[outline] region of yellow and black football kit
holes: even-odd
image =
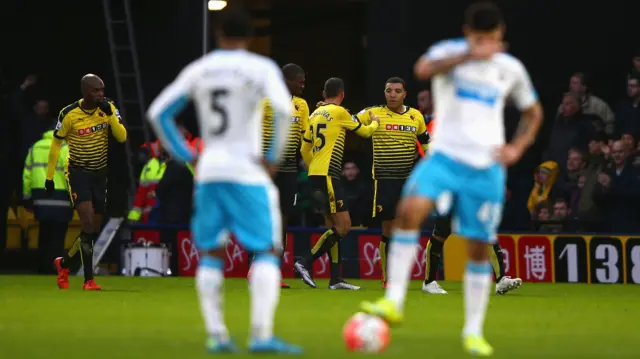
[[[374,187],[372,217],[378,217],[383,220],[390,220],[394,218],[397,204],[401,195],[404,183],[411,173],[417,153],[416,140],[425,148],[428,144],[429,138],[423,116],[420,112],[415,109],[405,106],[402,113],[394,112],[386,106],[375,106],[363,110],[355,116],[363,123],[367,123],[371,121],[369,113],[379,118],[380,122],[379,129],[372,134],[373,150],[373,163],[372,174],[374,181]]]
[[[444,242],[452,234],[451,223],[452,217],[450,213],[449,215],[442,217],[438,217],[433,221],[433,228],[431,237],[437,237],[439,240],[430,240],[425,249],[425,277],[424,284],[426,285],[436,280],[442,257]],[[505,268],[504,255],[500,245],[497,241],[493,246],[493,249],[490,253],[496,284],[506,275]],[[503,291],[496,294],[507,294]]]
[[[67,140],[69,151],[68,161],[65,165],[72,200],[75,204],[92,200],[95,213],[103,213],[105,205],[106,175],[108,156],[108,149],[109,127],[118,142],[124,142],[127,137],[127,132],[121,122],[118,110],[111,101],[110,104],[113,114],[109,116],[98,108],[91,111],[84,110],[81,106],[82,99],[66,107],[60,112],[49,156],[47,178],[52,178],[59,154],[59,150],[63,140]]]
[[[309,168],[308,176],[312,192],[312,198],[318,211],[324,214],[336,213],[347,210],[343,188],[340,183],[346,132],[351,131],[362,137],[369,138],[378,128],[378,123],[374,122],[367,125],[362,124],[358,118],[349,114],[343,107],[332,104],[326,104],[319,107],[309,116],[309,127],[304,134],[301,152],[303,157]]]
[[[281,211],[287,216],[291,213],[294,207],[297,190],[298,168],[299,156],[303,134],[308,127],[309,115],[309,109],[305,100],[296,96],[292,97],[293,114],[291,120],[290,131],[284,149],[282,160],[278,166],[277,172],[274,178],[274,182],[279,190]],[[274,134],[273,111],[269,102],[266,99],[263,104],[264,119],[263,120],[263,140],[262,142],[263,154],[264,156],[273,144]]]
[[[423,115],[415,109],[405,106],[400,114],[383,105],[366,108],[356,115],[364,124],[371,121],[369,113],[378,117],[380,124],[379,129],[372,135],[373,149],[373,161],[372,176],[374,180],[372,217],[385,221],[394,220],[396,213],[396,208],[402,193],[403,187],[412,170],[417,152],[416,139],[425,150],[428,145],[429,139]],[[383,234],[380,244],[380,262],[382,270],[383,281],[386,281],[386,259],[388,255],[388,248],[389,238]]]

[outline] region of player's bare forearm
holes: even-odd
[[[543,121],[543,111],[539,102],[522,112],[521,120],[520,121],[514,137],[511,144],[513,144],[523,149],[523,150],[529,148],[535,141],[535,140]]]
[[[122,143],[126,141],[127,137],[127,133],[126,129],[120,122],[117,118],[114,120],[110,120],[110,125],[112,133],[118,142]]]
[[[47,170],[46,179],[53,180],[55,173],[56,167],[63,142],[64,141],[54,136],[52,142],[48,158],[48,163]]]
[[[427,80],[436,75],[444,73],[447,73],[456,66],[466,62],[470,58],[468,53],[449,57],[439,60],[428,60],[424,58],[420,58],[415,64],[414,69],[415,76],[420,80]]]
[[[372,122],[368,125],[363,125],[358,128],[355,132],[358,136],[365,138],[370,138],[373,134],[378,128],[379,126],[379,122],[373,121],[375,122]]]

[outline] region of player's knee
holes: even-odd
[[[468,240],[468,255],[471,260],[476,261],[488,261],[490,257],[489,254],[489,245],[483,242],[479,241],[472,240]]]
[[[351,228],[351,221],[348,212],[342,212],[335,216],[334,221],[334,227],[338,233],[341,237],[345,237],[349,232]]]
[[[224,249],[214,249],[216,250],[211,250],[205,251],[205,256],[208,256],[222,259],[226,258],[224,256],[225,254],[223,250]]]
[[[272,248],[268,253],[277,257],[281,257],[284,251],[284,249],[281,244],[280,246]]]
[[[396,221],[396,226],[402,229],[415,229],[419,228],[423,220],[426,216],[428,212],[427,212],[425,204],[416,199],[407,199],[402,201],[398,208],[398,211]]]
[[[335,228],[338,233],[339,236],[341,237],[345,237],[349,232],[351,228],[351,227],[350,223],[345,223],[347,224],[336,225]]]

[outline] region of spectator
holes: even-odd
[[[594,115],[587,115],[582,113],[579,106],[579,101],[577,97],[570,93],[566,93],[563,98],[562,111],[556,118],[551,134],[547,149],[544,156],[545,161],[553,161],[559,164],[562,173],[566,168],[567,153],[570,148],[575,147],[586,148],[588,145],[588,140],[594,137],[597,132],[598,123],[601,123],[599,118]]]
[[[596,219],[596,210],[592,198],[593,192],[597,178],[597,173],[593,173],[595,176],[590,177],[584,174],[579,176],[575,187],[572,187],[569,196],[569,202],[568,207],[574,218],[583,221],[592,221]]]
[[[625,155],[628,159],[634,156],[636,152],[636,142],[633,135],[629,133],[626,133],[621,136],[621,142],[622,140],[624,147]]]
[[[553,215],[551,216],[551,220],[560,221],[564,221],[569,219],[569,215],[571,211],[566,200],[562,198],[557,198],[554,203],[553,208]]]
[[[545,200],[540,203],[536,209],[535,215],[533,219],[535,224],[539,231],[544,232],[549,232],[554,233],[562,231],[562,223],[554,222],[552,214],[552,209],[549,200]]]
[[[21,140],[20,149],[21,161],[24,161],[25,157],[32,145],[42,137],[43,133],[47,131],[52,121],[48,116],[49,112],[49,103],[45,100],[38,99],[31,107],[27,98],[26,93],[31,87],[37,83],[37,77],[33,75],[29,75],[23,82],[19,88],[12,95],[10,99],[13,112],[16,121],[20,122]]]
[[[548,199],[554,184],[557,179],[559,171],[557,163],[552,161],[546,161],[537,168],[534,175],[534,186],[530,193],[527,206],[531,214],[534,215],[537,208],[540,203]]]
[[[17,156],[13,156],[13,161],[12,170],[15,175],[21,175],[25,159],[29,150],[34,143],[41,139],[42,135],[49,129],[52,119],[48,117],[49,105],[46,100],[37,100],[33,105],[28,99],[27,92],[31,90],[38,80],[35,75],[28,75],[18,89],[11,94],[9,99],[13,120],[19,124],[15,126],[19,133],[16,145],[18,151]],[[20,191],[22,181],[16,180],[13,184],[20,184],[17,186]]]
[[[558,179],[555,184],[553,190],[554,197],[568,199],[572,191],[577,185],[578,178],[585,173],[586,166],[585,155],[580,149],[573,147],[568,151],[568,155],[565,161],[565,169],[560,172]]]
[[[609,106],[605,101],[591,93],[587,85],[586,77],[583,73],[577,72],[571,77],[569,85],[569,92],[578,98],[582,114],[591,115],[595,115],[599,117],[604,124],[604,131],[608,134],[613,134],[615,129],[614,124],[615,119],[614,114]],[[563,104],[561,104],[558,109],[558,113],[563,112]]]
[[[589,140],[588,149],[589,153],[587,158],[588,164],[588,172],[599,173],[605,164],[606,160],[604,150],[610,151],[608,147],[605,143],[605,136],[601,134],[597,134]]]
[[[638,172],[634,167],[630,165],[625,153],[624,145],[622,141],[615,141],[612,147],[611,151],[613,162],[607,169],[599,174],[597,184],[593,194],[594,201],[601,210],[603,222],[602,230],[610,232],[623,233],[628,233],[640,231],[640,224],[638,220],[640,217],[640,181],[638,178]]]
[[[632,74],[627,81],[627,98],[619,104],[616,113],[616,122],[619,135],[620,134],[631,134],[635,139],[639,138],[640,134],[640,73]]]
[[[534,212],[532,217],[534,220],[541,221],[549,221],[551,216],[550,211],[549,201],[548,200],[544,200],[537,204]]]
[[[357,165],[354,162],[350,161],[344,164],[342,173],[346,199],[353,226],[363,226],[366,216],[371,214],[369,210],[371,209],[372,201],[368,201],[368,193],[367,186],[359,175],[360,171]]]

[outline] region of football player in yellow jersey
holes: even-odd
[[[370,123],[370,113],[379,118],[380,125],[377,131],[372,135],[373,149],[373,165],[372,174],[374,182],[373,196],[372,217],[382,219],[382,238],[380,244],[380,262],[383,275],[383,285],[386,285],[386,260],[388,253],[388,245],[397,204],[400,198],[404,183],[411,173],[417,152],[416,139],[425,151],[429,141],[429,137],[423,116],[418,110],[403,105],[407,94],[405,81],[398,77],[392,77],[385,82],[385,93],[386,105],[371,107],[363,110],[355,116],[363,123]]]
[[[301,97],[305,86],[305,72],[300,66],[291,63],[284,66],[282,70],[286,84],[292,96],[293,114],[291,118],[290,131],[281,162],[274,177],[274,183],[278,187],[283,228],[282,238],[283,248],[286,248],[287,240],[287,233],[286,228],[287,220],[295,206],[297,189],[299,155],[304,132],[308,128],[309,114],[309,109],[306,101]],[[273,140],[274,130],[272,111],[268,101],[264,101],[263,143],[263,154],[267,154]],[[283,280],[280,288],[290,288]],[[285,250],[281,253],[284,257]]]
[[[347,283],[341,278],[340,255],[340,240],[346,236],[350,230],[351,222],[346,204],[344,191],[340,181],[342,170],[346,132],[351,131],[365,138],[370,137],[378,127],[379,121],[375,115],[371,116],[371,124],[363,125],[358,118],[351,116],[346,109],[340,106],[345,96],[343,79],[331,78],[325,82],[323,94],[324,102],[310,116],[309,120],[310,124],[303,137],[303,142],[301,152],[304,160],[309,167],[308,178],[311,189],[311,199],[317,211],[324,215],[326,227],[329,228],[322,236],[306,258],[294,264],[294,268],[302,277],[304,282],[313,288],[317,287],[308,269],[314,261],[330,251],[331,263],[331,279],[329,285],[329,289],[345,289],[356,290],[360,288]]]
[[[65,256],[56,258],[54,263],[58,272],[58,285],[60,289],[68,289],[68,275],[70,270],[75,270],[81,263],[84,268],[84,290],[101,290],[93,278],[93,244],[97,238],[100,224],[95,215],[104,213],[105,206],[108,142],[110,130],[118,142],[124,142],[127,137],[127,132],[121,121],[118,110],[112,102],[104,97],[104,83],[97,75],[88,74],[81,79],[81,89],[83,98],[66,107],[60,112],[49,155],[46,185],[47,192],[54,192],[53,178],[62,142],[66,139],[69,149],[69,156],[66,170],[72,202],[78,212],[82,227],[82,232]]]

